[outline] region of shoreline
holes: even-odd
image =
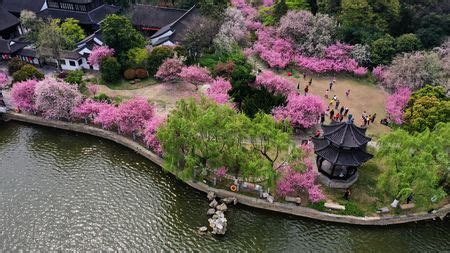
[[[236,197],[239,203],[248,206],[265,210],[272,211],[323,221],[356,225],[383,226],[430,220],[434,220],[437,218],[444,219],[450,212],[450,203],[438,209],[433,213],[424,212],[394,216],[390,215],[375,217],[361,217],[333,214],[319,211],[311,208],[298,206],[294,204],[282,203],[278,202],[270,203],[264,200],[225,190],[214,188],[200,182],[186,181],[185,183],[197,190],[204,192],[206,194],[211,191],[215,192],[217,196],[221,198],[230,197]],[[163,169],[164,164],[164,160],[160,157],[145,147],[129,138],[111,131],[80,123],[67,122],[54,120],[47,120],[37,116],[12,112],[9,112],[2,115],[4,120],[10,120],[54,128],[86,134],[109,140],[115,142],[132,150],[148,159]]]

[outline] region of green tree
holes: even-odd
[[[228,2],[227,0],[200,0],[196,2],[203,16],[209,17],[214,19],[221,18],[223,15],[226,8],[227,8]]]
[[[150,75],[155,75],[160,65],[167,59],[173,57],[174,53],[171,47],[165,46],[160,46],[156,47],[151,51],[149,57],[148,55],[147,69]]]
[[[287,13],[288,9],[288,7],[285,0],[278,0],[276,4],[274,5],[273,16],[276,22],[278,22],[281,18],[283,16]]]
[[[67,18],[64,22],[60,24],[59,28],[62,34],[66,39],[66,42],[65,49],[71,50],[71,49],[75,48],[76,44],[82,40],[86,37],[84,31],[80,26],[78,20],[71,18]]]
[[[101,24],[102,36],[105,43],[109,46],[115,50],[116,54],[119,58],[122,63],[126,60],[126,52],[133,48],[144,48],[147,44],[146,40],[132,25],[130,21],[125,17],[113,14],[107,17]]]
[[[404,34],[396,38],[396,45],[397,53],[411,52],[414,51],[420,50],[422,46],[420,41],[415,34],[409,33],[408,34]]]
[[[405,199],[409,194],[413,194],[416,206],[423,208],[427,208],[441,200],[446,194],[442,186],[449,173],[449,155],[447,151],[449,149],[450,129],[450,124],[439,123],[432,133],[428,129],[423,132],[412,135],[401,129],[399,129],[381,138],[379,142],[380,146],[377,155],[378,158],[385,162],[386,168],[382,175],[378,179],[378,188],[393,198],[401,199]]]
[[[445,39],[446,37],[450,35],[450,14],[442,15],[434,13],[430,13],[420,19],[420,23],[416,32],[417,37],[418,36],[422,43],[425,48],[430,48],[435,46],[439,46]]]
[[[318,10],[321,13],[333,15],[340,13],[341,0],[317,0]]]
[[[395,40],[392,36],[388,35],[385,35],[385,36],[376,40],[372,42],[370,49],[371,61],[374,66],[379,65],[388,65],[392,60],[396,53]]]
[[[44,74],[41,72],[37,70],[37,68],[29,64],[25,64],[17,71],[12,75],[13,79],[12,83],[21,82],[27,80],[34,79],[38,80],[42,80],[44,78]]]
[[[26,10],[22,10],[20,14],[20,22],[22,27],[26,32],[26,37],[29,41],[34,42],[36,42],[38,37],[39,27],[42,25],[43,21],[39,18],[38,18],[34,12]]]
[[[149,54],[147,49],[145,48],[131,48],[127,53],[127,59],[128,59],[127,63],[127,67],[136,68],[141,67],[145,68],[147,64],[147,62],[149,58]]]
[[[74,84],[82,84],[83,82],[83,78],[84,74],[82,70],[77,70],[73,71],[70,71],[64,79],[67,83]]]
[[[450,100],[446,95],[444,87],[440,86],[433,86],[427,85],[427,86],[413,93],[410,99],[403,115],[404,121],[402,127],[411,132],[415,131],[419,132],[423,131],[427,128],[431,130],[440,122],[450,122]]]
[[[60,67],[59,59],[61,59],[61,52],[64,48],[67,40],[58,25],[59,20],[46,20],[39,28],[36,44],[38,55],[42,57],[50,57],[57,60],[57,65],[59,70],[61,70],[61,65]]]
[[[310,10],[310,7],[307,1],[305,0],[287,0],[286,3],[287,6],[289,10]]]
[[[104,59],[103,58],[100,68],[101,76],[104,81],[109,82],[114,82],[120,80],[121,76],[121,66],[116,57],[108,57]]]

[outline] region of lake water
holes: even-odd
[[[206,213],[208,206],[205,194],[197,192],[137,154],[117,144],[90,136],[52,129],[21,124],[0,122],[0,251],[23,250],[72,250],[76,251],[99,250],[218,251],[313,252],[405,252],[409,251],[424,252],[450,251],[450,219],[387,227],[369,227],[353,226],[323,222],[258,210],[239,205],[232,208],[226,215],[229,221],[227,236],[197,235],[197,228],[208,224]]]

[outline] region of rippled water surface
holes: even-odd
[[[114,143],[89,136],[47,128],[0,122],[0,251],[21,250],[124,250],[223,251],[255,251],[290,252],[297,251],[343,252],[354,251],[401,252],[410,251],[423,252],[450,251],[450,220],[379,228],[341,225],[316,221],[252,209],[241,206],[231,208],[227,215],[229,222],[229,232],[223,237],[197,235],[197,228],[207,224],[206,210],[208,204],[204,194],[195,191],[133,152]]]

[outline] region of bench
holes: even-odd
[[[345,206],[337,204],[338,203],[332,203],[326,202],[324,205],[324,207],[329,209],[336,210],[345,210]]]
[[[286,196],[285,199],[286,203],[287,202],[295,203],[299,205],[301,204],[301,198],[299,197],[292,197]]]
[[[403,210],[408,210],[413,208],[416,206],[412,203],[408,204],[404,204],[400,205],[400,209]]]

